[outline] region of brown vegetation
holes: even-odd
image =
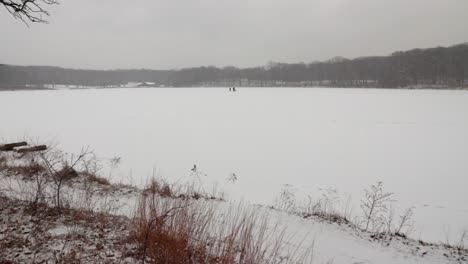
[[[283,256],[280,253],[285,245],[283,238],[284,230],[268,229],[267,216],[262,216],[252,211],[245,211],[238,207],[228,213],[219,213],[223,210],[212,203],[200,202],[188,199],[168,199],[154,192],[142,194],[134,220],[134,238],[139,244],[139,255],[144,263],[174,263],[178,264],[193,263],[281,263],[310,263],[311,250],[297,255]]]

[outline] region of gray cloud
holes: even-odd
[[[61,5],[51,8],[50,25],[34,24],[28,29],[18,20],[13,20],[5,10],[0,10],[0,34],[1,38],[0,63],[27,65],[52,65],[68,67],[105,69],[116,68],[148,68],[161,69],[208,65],[220,66],[231,65],[244,67],[262,65],[270,61],[295,62],[307,62],[327,59],[338,55],[348,57],[372,55],[385,55],[396,50],[454,44],[468,41],[468,1],[463,0],[193,0],[62,0]]]

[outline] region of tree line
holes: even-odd
[[[46,85],[60,85],[112,87],[125,85],[130,82],[150,82],[157,86],[182,87],[211,86],[215,87],[232,86],[298,86],[311,87],[315,86],[334,87],[364,87],[387,88],[409,87],[456,88],[468,87],[468,43],[446,47],[441,47],[395,52],[388,56],[361,57],[353,59],[338,57],[326,61],[307,63],[269,63],[264,66],[247,68],[225,67],[204,67],[188,68],[177,70],[148,70],[144,69],[130,70],[82,70],[43,66],[26,66],[0,65],[0,87],[7,88],[17,88],[34,86],[39,87]]]

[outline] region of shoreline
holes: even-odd
[[[348,90],[352,89],[377,90],[415,90],[446,91],[468,91],[468,87],[451,87],[445,88],[423,87],[400,87],[398,88],[394,87],[390,88],[380,87],[346,87],[312,86],[303,87],[299,86],[278,86],[264,87],[242,86],[236,86],[236,88],[249,89],[290,89],[288,88],[297,89],[339,89]],[[215,89],[226,89],[230,87],[228,86],[223,87],[217,86],[201,86],[179,87],[153,87],[149,86],[147,87],[85,87],[73,88],[69,87],[65,88],[41,88],[35,87],[13,88],[6,88],[0,87],[0,92],[25,91],[34,91],[43,90],[47,91],[76,90],[86,90],[97,89],[101,90],[110,89],[190,89],[204,88]]]

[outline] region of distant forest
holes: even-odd
[[[402,87],[411,88],[428,88],[445,89],[468,88],[468,43],[448,47],[442,47],[395,52],[388,56],[361,57],[353,59],[337,57],[327,61],[318,62],[289,64],[285,63],[270,63],[266,66],[249,68],[223,67],[206,67],[188,68],[177,70],[148,70],[144,69],[130,70],[83,70],[44,66],[19,66],[0,64],[0,89],[28,89],[50,87],[56,85],[66,85],[80,87],[96,86],[103,87],[115,87],[124,86],[130,83],[146,83],[145,85],[160,87],[193,87],[204,86],[213,87],[240,86],[273,87],[277,86],[306,87],[320,86],[325,87],[349,87],[394,88]]]

